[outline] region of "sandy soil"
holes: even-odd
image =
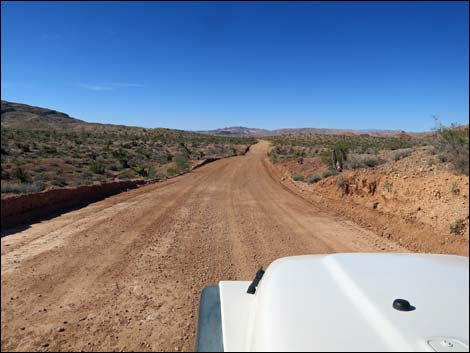
[[[2,351],[109,350],[163,350],[193,350],[199,297],[203,286],[215,284],[222,279],[251,280],[260,265],[267,266],[276,258],[293,255],[341,252],[406,252],[406,249],[351,222],[329,214],[285,188],[271,173],[266,156],[269,146],[267,142],[260,142],[245,156],[221,160],[176,178],[123,193],[36,225],[1,239],[1,347]]]

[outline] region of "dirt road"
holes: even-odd
[[[266,266],[276,258],[292,255],[341,252],[407,251],[349,222],[324,213],[313,205],[287,190],[273,177],[266,156],[269,146],[267,142],[260,142],[245,156],[220,160],[182,176],[117,195],[61,216],[32,226],[28,229],[1,239],[1,299],[2,351],[11,350],[193,350],[199,295],[204,286],[215,284],[222,279],[251,280],[260,265]]]

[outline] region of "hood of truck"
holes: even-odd
[[[468,258],[458,256],[414,254],[334,254],[291,257],[277,260],[269,266],[254,295],[246,294],[246,282],[220,282],[222,321],[225,351],[239,350],[246,351],[463,351],[468,351],[469,323],[469,275]],[[404,299],[412,305],[409,311],[400,311],[393,307],[394,299]]]

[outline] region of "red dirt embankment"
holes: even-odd
[[[9,197],[1,200],[1,224],[2,230],[13,227],[42,218],[55,213],[93,202],[124,191],[135,188],[146,183],[144,180],[136,180],[132,181],[127,181],[113,182],[96,185],[90,185],[73,188],[68,188],[54,189],[32,194],[26,194]]]
[[[291,176],[310,166],[308,172],[312,174],[321,174],[321,170],[313,170],[316,163],[304,162],[308,166],[300,165],[295,161],[281,161],[273,166],[273,172],[284,186],[312,202],[336,213],[372,230],[383,237],[394,241],[412,251],[463,255],[468,256],[469,250],[468,216],[469,212],[468,176],[456,175],[443,164],[432,164],[432,157],[423,150],[418,150],[408,157],[398,161],[391,161],[377,167],[346,171],[340,175],[328,177],[314,184],[293,181]],[[451,233],[451,228],[457,222],[462,222],[461,234]],[[339,187],[340,180],[344,188]]]

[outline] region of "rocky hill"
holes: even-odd
[[[9,128],[31,128],[35,129],[44,128],[49,128],[53,126],[59,126],[66,127],[67,125],[85,123],[81,120],[69,116],[69,115],[54,110],[32,106],[24,104],[10,102],[2,100],[1,103],[1,126]]]

